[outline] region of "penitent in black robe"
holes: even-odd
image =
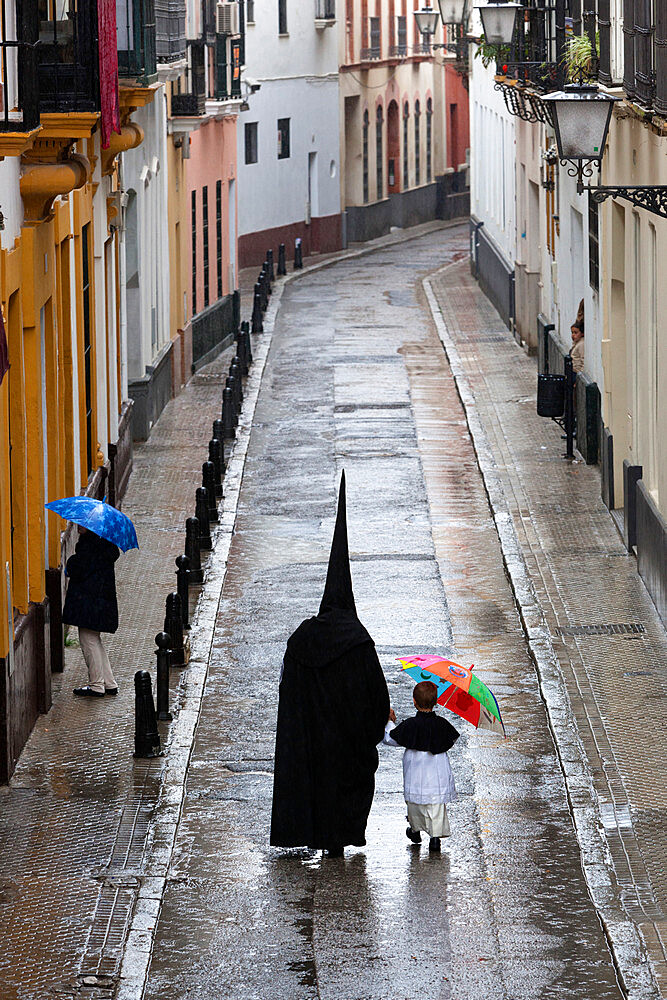
[[[342,476],[337,519],[324,594],[318,615],[303,622],[288,640],[280,686],[275,757],[273,803],[270,843],[275,846],[323,849],[365,844],[365,830],[374,792],[374,775],[378,765],[377,744],[382,741],[389,710],[389,698],[384,676],[371,637],[357,618],[351,584],[345,511],[345,480]]]

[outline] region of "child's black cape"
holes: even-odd
[[[382,741],[389,710],[389,695],[372,639],[357,617],[352,588],[348,548],[345,503],[345,480],[343,475],[325,589],[318,615],[303,622],[288,640],[279,694],[270,843],[275,846],[322,849],[349,845],[364,846],[366,824],[374,793],[374,774],[378,765],[377,744]]]
[[[436,754],[446,752],[454,745],[460,734],[448,721],[432,712],[417,712],[415,716],[405,720],[396,726],[390,734],[394,741],[406,749],[430,752]]]

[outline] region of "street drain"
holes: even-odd
[[[611,624],[604,624],[584,625],[564,627],[560,627],[556,630],[561,636],[568,637],[603,636],[622,635],[631,638],[641,638],[645,633],[645,628],[642,624],[628,623],[615,623]]]

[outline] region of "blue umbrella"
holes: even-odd
[[[62,499],[45,504],[46,508],[55,512],[65,519],[87,528],[99,536],[115,544],[123,551],[139,547],[135,529],[131,520],[119,510],[102,501],[83,496],[77,496]]]

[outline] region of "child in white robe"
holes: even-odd
[[[397,725],[395,713],[391,708],[384,736],[385,745],[404,747],[403,766],[404,789],[409,825],[405,834],[415,844],[420,844],[422,830],[430,837],[429,852],[439,852],[441,848],[440,838],[451,835],[445,804],[456,799],[455,783],[447,752],[459,737],[457,730],[448,722],[433,711],[437,698],[437,686],[429,681],[417,683],[413,691],[413,701],[418,713]]]

